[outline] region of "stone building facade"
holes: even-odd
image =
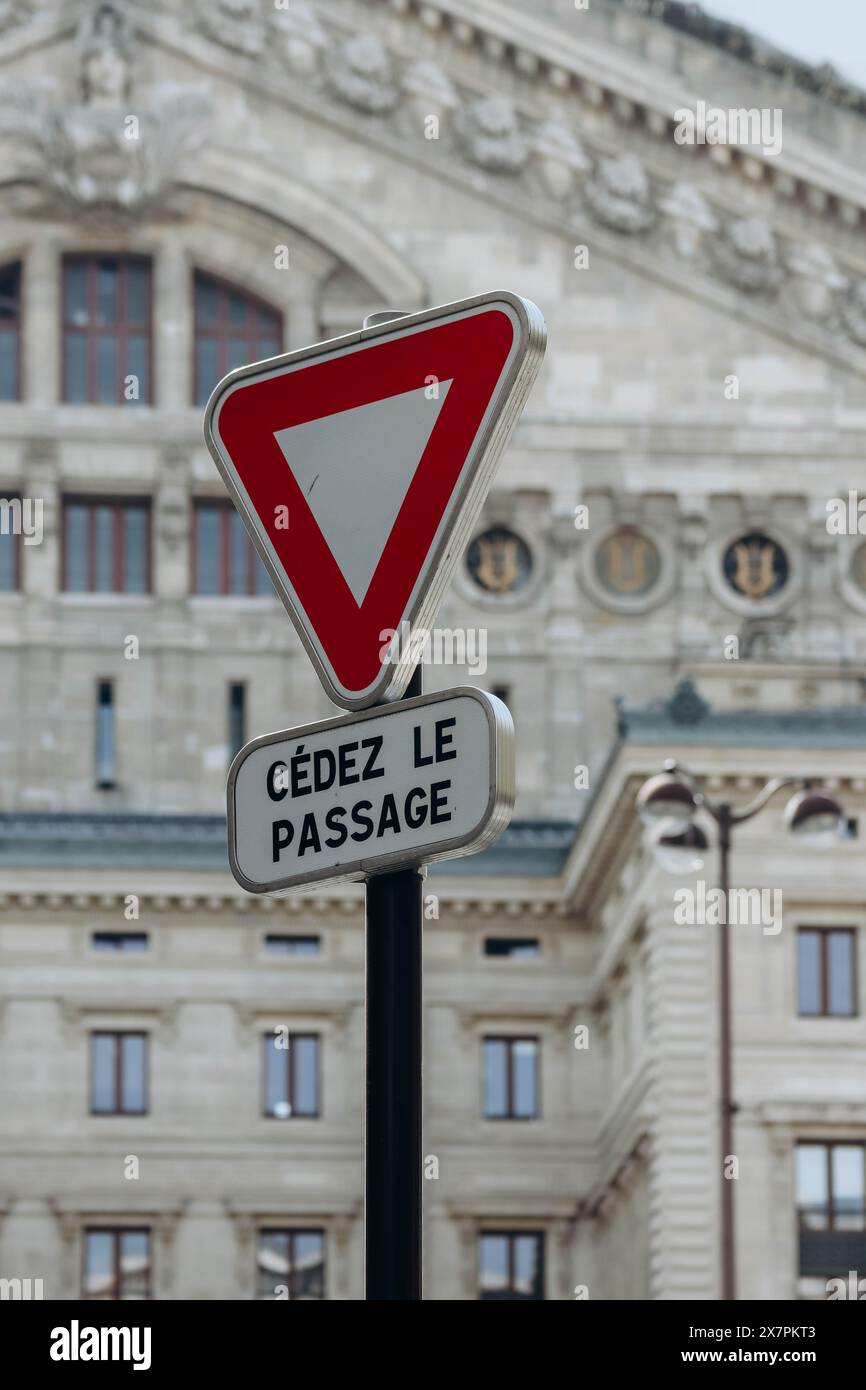
[[[706,933],[674,923],[670,883],[649,865],[632,810],[639,781],[673,753],[736,796],[775,772],[831,782],[852,821],[865,794],[866,524],[858,512],[866,353],[862,93],[674,5],[443,0],[348,0],[134,5],[18,0],[0,8],[0,486],[4,503],[0,542],[0,1048],[0,1278],[43,1278],[46,1296],[360,1298],[362,1289],[363,911],[356,888],[273,901],[245,897],[226,872],[222,815],[227,759],[243,739],[332,712],[233,518],[201,436],[202,400],[228,367],[350,330],[382,306],[411,310],[504,285],[537,301],[549,321],[548,357],[438,621],[464,637],[469,660],[426,669],[427,689],[468,681],[501,692],[514,713],[518,747],[516,821],[493,851],[430,875],[425,954],[426,1297],[711,1298],[718,1296],[714,964]],[[862,855],[851,838],[807,861],[769,816],[737,846],[739,882],[784,892],[785,928],[735,951],[735,1084],[740,1088],[739,1277],[743,1297],[818,1296],[841,1254],[861,1260],[866,1083],[862,1002],[824,997],[865,976]],[[772,125],[751,143],[682,141],[682,109],[764,111]],[[686,675],[709,706],[696,731],[661,712],[617,719],[616,696],[634,710],[664,699]],[[800,930],[819,934],[822,1015],[799,1014],[795,984],[811,949]],[[810,1255],[797,1223],[829,1233],[830,1255]]]

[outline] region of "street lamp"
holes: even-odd
[[[693,818],[701,811],[712,817],[718,827],[719,885],[724,905],[719,928],[719,986],[721,1265],[722,1300],[735,1300],[735,1243],[733,1182],[725,1177],[726,1161],[733,1148],[732,1070],[729,914],[729,864],[732,828],[756,816],[779,790],[792,786],[799,787],[786,806],[784,817],[787,829],[801,841],[824,846],[838,835],[843,820],[841,806],[825,791],[812,789],[802,778],[775,778],[768,781],[752,800],[742,807],[733,807],[729,802],[710,802],[697,780],[674,760],[665,761],[662,773],[649,778],[637,793],[636,806],[656,861],[668,872],[695,874],[703,867],[703,853],[708,847],[707,836]]]

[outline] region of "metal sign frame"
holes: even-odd
[[[474,853],[493,843],[510,821],[516,794],[513,722],[508,708],[496,697],[473,687],[463,686],[435,692],[261,736],[247,743],[232,760],[227,779],[228,852],[231,871],[237,883],[251,893],[276,897],[316,884],[362,881],[394,870],[405,869]],[[363,856],[340,866],[339,873],[327,868],[258,883],[245,875],[237,860],[235,788],[240,770],[249,755],[257,749],[288,740],[298,740],[335,729],[355,729],[370,720],[403,715],[415,709],[446,703],[458,697],[469,697],[482,707],[487,721],[489,744],[489,792],[484,814],[470,831],[443,841],[439,839],[410,851],[404,849]]]
[[[219,411],[232,391],[252,379],[278,376],[297,365],[312,365],[360,347],[402,339],[450,320],[500,306],[514,326],[515,337],[496,384],[398,624],[408,622],[411,630],[427,629],[437,612],[458,561],[471,535],[500,457],[517,422],[541,364],[546,344],[546,329],[542,313],[534,303],[506,290],[491,292],[394,319],[231,371],[218,383],[205,406],[204,438],[215,464],[331,701],[352,711],[401,697],[418,660],[411,643],[401,643],[396,661],[389,652],[377,678],[364,690],[349,690],[340,681],[246,491],[241,473],[219,436]]]

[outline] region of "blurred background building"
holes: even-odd
[[[246,897],[227,874],[223,813],[226,764],[246,738],[332,712],[220,484],[202,440],[202,404],[229,368],[356,328],[368,311],[418,308],[503,286],[535,299],[549,320],[547,361],[439,620],[487,658],[425,671],[428,690],[468,681],[498,692],[514,712],[518,744],[517,819],[494,850],[429,874],[425,936],[425,1281],[427,1298],[714,1298],[719,1296],[717,970],[714,928],[675,922],[675,886],[643,842],[633,807],[637,787],[673,755],[735,803],[776,774],[829,785],[849,819],[849,837],[814,853],[793,844],[776,803],[735,841],[734,883],[783,893],[784,928],[732,931],[738,1293],[749,1298],[825,1297],[827,1277],[865,1268],[866,912],[862,850],[851,835],[866,798],[866,515],[858,531],[866,365],[864,94],[682,4],[503,0],[154,0],[148,5],[12,0],[0,6],[0,1052],[0,1279],[43,1278],[46,1298],[361,1298],[363,1167],[363,900],[354,886],[274,902]],[[698,104],[784,114],[782,147],[677,142],[675,111]],[[711,854],[680,883],[716,882]],[[846,525],[827,526],[835,498]]]

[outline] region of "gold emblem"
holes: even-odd
[[[730,583],[744,597],[754,600],[760,600],[782,585],[784,579],[777,570],[777,563],[780,557],[784,558],[779,546],[767,537],[754,535],[739,540],[731,547],[733,558],[730,575]]]
[[[478,556],[474,568],[475,580],[491,594],[506,594],[513,588],[520,576],[520,543],[516,536],[501,531],[489,532],[479,536],[476,543]]]
[[[624,596],[645,592],[653,585],[658,577],[660,566],[658,551],[653,542],[634,526],[623,526],[600,545],[596,560],[596,570],[599,578],[608,590]]]

